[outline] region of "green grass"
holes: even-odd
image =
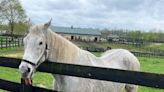
[[[139,60],[141,64],[141,70],[145,72],[158,73],[164,74],[164,69],[163,71],[164,63],[164,57],[163,59],[157,58],[151,58],[139,57]],[[52,75],[47,73],[43,73],[37,72],[34,77],[33,82],[34,85],[37,86],[47,88],[52,88],[53,75],[52,77]],[[0,78],[13,81],[16,82],[20,82],[20,75],[17,69],[8,68],[4,67],[0,67]],[[12,49],[1,51],[0,52],[0,56],[14,57],[21,58],[23,54],[22,49],[23,48],[14,48],[11,50]],[[162,90],[146,87],[140,86],[138,92],[164,92],[164,90]],[[93,54],[97,55],[95,56],[99,56],[102,54],[98,52],[97,52]],[[6,92],[4,91],[0,91],[1,92]]]
[[[164,43],[159,43],[157,44],[152,44],[148,46],[150,48],[157,49],[157,48],[161,50],[164,50]]]
[[[164,66],[164,58],[150,58],[140,57],[139,59],[141,66],[141,70],[148,72],[150,72],[164,74],[164,68],[163,70]]]
[[[11,48],[6,48],[0,49],[0,56],[4,56],[11,57],[21,58],[23,54],[23,47],[13,47]]]
[[[163,71],[164,65],[164,61],[163,63],[164,59],[156,58],[150,58],[140,57],[139,59],[141,66],[141,70],[146,72],[157,73],[164,74],[164,69]],[[138,92],[164,92],[164,90],[154,89],[155,88],[141,87],[140,85],[139,90]]]

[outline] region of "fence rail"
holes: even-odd
[[[140,72],[132,71],[122,70],[106,68],[94,67],[78,65],[66,64],[58,63],[54,63],[46,61],[46,62],[42,64],[38,67],[38,71],[43,72],[57,74],[73,76],[87,78],[101,80],[117,82],[124,83],[139,85],[144,86],[151,87],[155,88],[164,89],[164,74],[158,74],[152,73]],[[4,57],[0,57],[0,66],[15,68],[19,68],[18,67],[21,61],[21,59],[9,58]]]
[[[130,51],[135,55],[141,57],[155,57],[164,58],[164,53],[160,53],[148,52],[144,52],[134,51]]]

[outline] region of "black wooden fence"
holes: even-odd
[[[54,63],[50,62],[46,61],[46,62],[42,64],[38,67],[38,71],[43,72],[57,74],[73,76],[87,78],[101,80],[117,82],[124,83],[139,85],[144,86],[151,87],[155,88],[164,89],[164,74],[160,74],[141,72],[131,71],[115,69],[105,68],[96,67],[77,65],[68,64]],[[57,92],[51,90],[40,88],[32,86],[29,87],[23,84],[24,83],[20,84],[12,82],[11,82],[4,80],[1,79],[0,82],[0,89],[8,90],[14,92],[42,92]],[[21,61],[22,60],[18,59],[12,58],[0,57],[0,66],[15,68],[18,68],[19,65]],[[22,87],[24,87],[24,90],[22,90]],[[4,86],[7,85],[9,86]],[[41,91],[38,91],[39,90]]]
[[[4,36],[0,36],[0,47],[1,49],[5,48],[18,47],[23,45],[23,38],[22,37],[16,38],[8,37]]]

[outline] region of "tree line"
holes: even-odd
[[[164,43],[164,32],[160,31],[156,32],[157,31],[151,31],[147,32],[140,30],[122,30],[124,29],[116,30],[117,29],[113,30],[105,29],[101,31],[102,35],[103,38],[108,39],[109,35],[116,35],[120,38],[133,41],[137,41],[148,42],[160,42]]]

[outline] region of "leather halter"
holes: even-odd
[[[24,59],[22,59],[22,61],[27,63],[30,64],[35,67],[38,66],[40,62],[39,62],[42,57],[41,57],[37,63],[36,64],[28,60]],[[48,46],[46,42],[45,47],[45,49],[43,55],[41,56],[45,55],[45,61],[48,57]]]

